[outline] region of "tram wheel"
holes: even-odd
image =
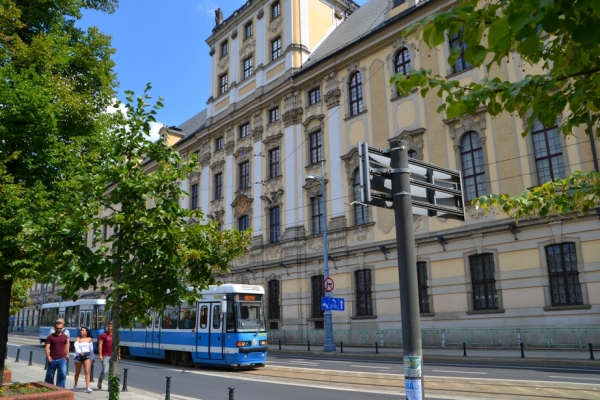
[[[169,351],[168,358],[170,364],[174,366],[178,365],[179,358],[179,353],[176,351]]]

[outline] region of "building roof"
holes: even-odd
[[[178,126],[177,128],[181,129],[181,130],[185,136],[191,135],[205,128],[206,124],[207,114],[207,109],[204,109],[197,114],[192,117]]]

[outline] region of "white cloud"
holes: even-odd
[[[200,0],[200,3],[197,5],[196,10],[214,17],[214,13],[215,11],[218,7],[218,5],[210,0]]]
[[[150,134],[150,139],[152,142],[156,142],[159,138],[159,130],[165,125],[159,122],[150,122],[151,127]]]

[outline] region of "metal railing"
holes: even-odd
[[[463,328],[421,329],[421,337],[423,346],[432,347],[460,347],[465,343],[471,347],[491,348],[516,347],[522,343],[526,346],[532,348],[552,348],[559,349],[586,348],[589,343],[600,343],[600,326],[566,328],[560,327],[526,327],[504,328]],[[393,347],[402,347],[402,330],[398,329],[366,330],[348,330],[333,330],[334,341],[349,346],[374,346],[376,341],[380,346]],[[269,341],[274,342],[281,340],[282,344],[305,344],[308,340],[312,344],[323,344],[325,333],[321,328],[311,330],[268,330]]]

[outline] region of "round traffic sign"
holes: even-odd
[[[324,280],[324,287],[326,292],[332,292],[334,288],[334,281],[329,277]]]

